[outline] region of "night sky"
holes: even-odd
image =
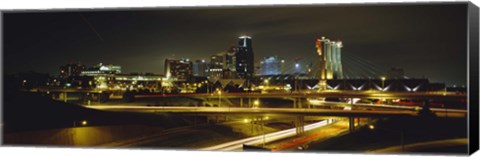
[[[123,73],[138,72],[148,72],[163,74],[164,60],[174,54],[176,58],[207,59],[212,55],[224,51],[238,41],[237,37],[245,34],[253,37],[253,48],[256,60],[267,56],[276,55],[291,60],[300,56],[308,62],[319,62],[315,49],[315,38],[322,36],[343,42],[342,54],[360,57],[386,69],[397,67],[403,68],[407,76],[419,78],[426,77],[432,82],[442,82],[448,85],[465,85],[467,72],[466,37],[466,3],[458,4],[414,5],[374,5],[340,6],[330,5],[326,6],[254,7],[204,8],[162,8],[82,11],[72,10],[64,10],[33,12],[6,12],[3,17],[4,61],[4,72],[8,74],[28,71],[45,72],[58,75],[60,65],[71,63],[81,63],[89,66],[100,63],[121,65]]]

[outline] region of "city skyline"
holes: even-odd
[[[466,47],[465,34],[457,31],[466,31],[466,19],[458,19],[465,14],[461,5],[437,5],[363,6],[329,6],[277,8],[262,7],[242,8],[204,8],[115,11],[36,13],[5,14],[5,72],[10,73],[23,72],[31,70],[39,72],[58,73],[58,66],[76,61],[86,65],[93,65],[101,62],[110,64],[121,65],[126,73],[133,72],[149,72],[163,74],[163,61],[175,54],[178,58],[207,59],[211,55],[227,50],[230,46],[235,44],[238,36],[246,34],[252,36],[255,61],[264,57],[276,55],[286,58],[294,58],[301,55],[316,63],[318,57],[315,51],[315,38],[322,36],[344,41],[346,45],[342,51],[346,54],[359,56],[387,69],[398,67],[405,69],[407,75],[418,78],[423,77],[429,78],[432,82],[443,82],[449,85],[466,85]],[[332,15],[332,17],[320,17],[315,15]],[[199,25],[188,25],[188,23],[196,23]],[[25,47],[24,43],[34,46]],[[428,23],[422,22],[429,19]]]

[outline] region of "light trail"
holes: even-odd
[[[416,106],[404,106],[396,105],[378,104],[371,104],[361,103],[351,104],[340,102],[325,101],[322,103],[326,104],[335,105],[350,105],[354,106],[373,107],[380,107],[384,108],[401,109],[416,110],[420,110],[424,107]],[[447,111],[450,112],[454,112],[467,113],[467,110],[458,109],[444,108],[430,108],[431,111],[443,112]]]
[[[264,141],[264,135],[265,137],[265,143],[271,142],[282,139],[295,136],[296,134],[296,128],[291,128],[293,129],[289,129],[272,133],[252,137],[226,143],[201,149],[202,150],[224,150],[226,151],[237,150],[243,147],[243,144],[250,145],[255,145],[262,144]],[[326,126],[334,122],[336,120],[332,119],[328,119],[322,121],[304,126],[304,131],[308,131]]]
[[[271,113],[274,114],[336,114],[344,116],[350,114],[380,115],[401,116],[412,115],[416,115],[415,111],[388,110],[356,110],[322,109],[293,108],[250,108],[228,107],[192,107],[170,106],[152,106],[148,107],[144,106],[85,106],[93,109],[112,110],[134,111],[159,112],[184,113],[229,113],[240,114],[244,113],[263,114]]]

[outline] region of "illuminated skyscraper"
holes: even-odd
[[[236,49],[236,54],[235,52],[236,58],[236,71],[239,77],[242,78],[250,78],[253,76],[254,70],[254,56],[252,46],[252,40],[250,36],[240,36],[239,39],[238,43],[238,47]]]
[[[235,47],[233,46],[229,48],[226,53],[225,58],[225,69],[229,69],[227,70],[234,72],[236,71],[236,56]]]
[[[320,89],[326,89],[326,80],[329,79],[343,79],[343,73],[341,59],[341,49],[343,45],[341,41],[331,41],[329,40],[324,37],[320,38],[316,38],[316,46],[317,52],[320,57],[320,74],[319,78],[320,82],[319,83]]]

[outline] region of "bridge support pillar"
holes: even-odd
[[[240,106],[242,109],[243,105],[243,98],[240,98]]]
[[[297,98],[297,102],[298,108],[303,108],[302,99],[301,98]]]
[[[249,96],[248,101],[248,105],[249,107],[253,107],[251,98]]]
[[[293,108],[297,108],[297,104],[296,99],[297,98],[293,99]]]
[[[304,133],[304,116],[297,116],[295,120],[296,134],[298,135]]]
[[[67,92],[64,92],[64,102],[67,102],[68,98]]]
[[[354,131],[355,129],[355,117],[349,117],[349,131],[350,133]]]

